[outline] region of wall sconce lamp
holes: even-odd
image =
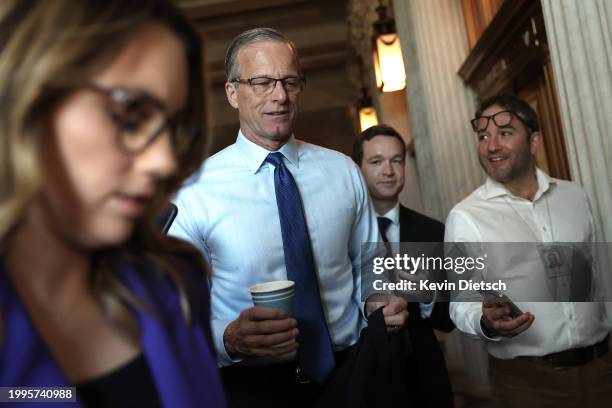
[[[360,131],[363,131],[369,128],[378,124],[378,120],[377,116],[376,111],[373,105],[372,100],[367,94],[366,88],[362,86],[362,96],[359,100],[357,105],[358,115],[359,115]]]
[[[398,91],[404,89],[406,85],[406,77],[399,37],[395,28],[395,22],[393,18],[387,16],[387,9],[380,0],[380,5],[376,8],[379,18],[374,24],[373,39],[373,55],[376,80],[378,89],[384,92],[389,92]]]
[[[363,60],[359,55],[357,58],[357,63],[359,70],[359,78],[361,85],[361,96],[357,103],[357,111],[359,120],[360,132],[378,124],[378,119],[376,111],[371,98],[368,93],[367,87],[363,84],[364,74]]]

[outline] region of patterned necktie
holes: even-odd
[[[392,221],[389,219],[385,217],[377,217],[378,224],[381,236],[382,236],[383,242],[389,242],[389,241],[386,235],[386,232]]]
[[[313,380],[322,384],[335,365],[331,341],[321,302],[317,276],[315,270],[311,245],[299,191],[293,177],[284,164],[282,153],[274,152],[267,156],[266,161],[275,166],[274,175],[275,192],[281,227],[284,255],[288,279],[295,281],[294,304],[294,313],[299,326],[299,353],[300,366],[304,373]]]

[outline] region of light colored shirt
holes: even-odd
[[[274,186],[274,166],[264,161],[269,151],[251,142],[240,133],[235,143],[206,160],[197,179],[180,190],[175,200],[178,210],[178,215],[170,230],[170,234],[191,241],[204,253],[212,268],[210,283],[212,316],[211,323],[219,364],[226,365],[233,363],[226,351],[223,342],[223,334],[229,323],[237,318],[241,311],[254,306],[248,288],[262,282],[287,279],[281,231]],[[283,154],[286,167],[292,174],[300,191],[314,258],[323,308],[335,350],[346,348],[357,341],[360,331],[366,324],[361,301],[361,246],[363,242],[377,242],[379,235],[375,213],[359,170],[350,158],[337,152],[297,140],[292,137],[279,151]]]
[[[377,213],[377,217],[383,217],[388,219],[392,222],[387,228],[386,233],[386,237],[389,242],[393,242],[400,243],[400,223],[399,202],[386,213],[382,215]],[[430,317],[433,311],[433,308],[435,304],[435,294],[433,299],[433,301],[429,303],[419,303],[420,314],[421,318],[426,319]]]
[[[568,242],[589,243],[594,240],[593,220],[585,192],[576,183],[551,178],[536,168],[538,189],[532,201],[515,196],[501,184],[488,177],[485,183],[452,209],[446,221],[445,242]],[[522,333],[512,338],[503,337],[487,338],[481,329],[482,304],[473,302],[450,302],[450,314],[458,329],[467,334],[488,340],[486,344],[490,354],[500,359],[509,359],[519,356],[541,356],[565,350],[592,345],[602,340],[610,331],[606,318],[603,303],[547,302],[516,302],[517,306],[524,312],[530,311],[535,317],[532,326]],[[525,252],[520,258],[515,258],[515,267],[513,271],[505,270],[499,273],[507,273],[509,279],[520,277],[526,287],[539,285],[546,274],[541,262],[529,262],[539,255]],[[537,245],[530,245],[534,252]],[[516,259],[522,259],[517,265]]]

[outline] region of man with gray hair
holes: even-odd
[[[207,159],[198,179],[183,188],[175,199],[180,213],[170,233],[189,240],[201,249],[211,265],[212,330],[218,358],[229,399],[234,406],[311,406],[332,371],[358,339],[360,331],[366,324],[366,315],[382,306],[387,330],[394,332],[404,325],[407,314],[405,301],[390,297],[382,302],[361,302],[361,244],[380,240],[376,218],[359,170],[349,158],[339,153],[294,139],[293,129],[297,111],[297,99],[305,84],[294,45],[278,31],[267,28],[257,28],[238,35],[229,46],[226,59],[226,95],[231,106],[238,110],[240,129],[236,143]],[[295,281],[293,317],[279,309],[254,306],[248,288],[259,283],[280,280]],[[376,254],[363,254],[366,260]]]

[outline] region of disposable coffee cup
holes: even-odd
[[[259,306],[282,309],[286,312],[287,316],[293,316],[293,307],[294,285],[294,281],[271,281],[254,285],[249,289],[255,306]]]

